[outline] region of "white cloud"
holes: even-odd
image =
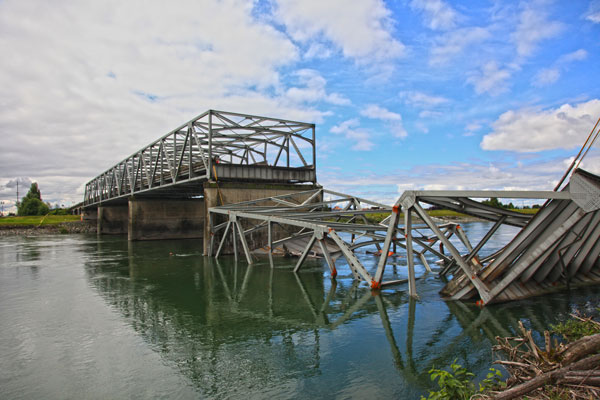
[[[564,55],[559,58],[558,63],[563,64],[571,63],[572,62],[577,61],[581,61],[586,59],[588,55],[587,51],[583,49],[579,49],[575,51]]]
[[[326,81],[317,71],[309,69],[302,69],[294,73],[303,87],[293,87],[287,90],[286,97],[294,103],[325,101],[325,102],[336,105],[347,105],[351,103],[348,99],[337,93],[327,93],[325,89]]]
[[[585,19],[593,23],[600,24],[600,1],[596,0],[592,0],[589,7],[587,13],[586,11]]]
[[[458,56],[471,46],[475,45],[489,39],[492,35],[488,29],[479,27],[468,27],[466,28],[457,29],[441,36],[431,50],[429,63],[434,66],[439,65],[444,65],[450,62],[453,58]]]
[[[517,54],[522,57],[529,56],[535,51],[539,42],[556,36],[563,31],[564,26],[561,22],[548,20],[547,2],[543,1],[534,1],[528,3],[524,7],[519,16],[519,22],[516,30],[511,37],[516,46]]]
[[[426,21],[427,26],[431,29],[436,30],[446,30],[454,28],[460,18],[458,12],[445,2],[441,0],[412,0],[410,3],[411,8],[422,12]]]
[[[309,47],[304,54],[304,58],[309,59],[323,59],[328,58],[332,56],[333,52],[331,48],[325,44],[317,42],[313,42],[315,43],[311,43]]]
[[[562,71],[568,68],[568,65],[576,61],[581,61],[587,58],[588,54],[586,50],[580,49],[573,52],[565,54],[558,58],[558,59],[551,68],[545,68],[539,71],[534,78],[532,84],[539,87],[548,85],[556,82],[560,78]]]
[[[381,120],[387,123],[387,127],[391,132],[393,136],[401,139],[406,138],[408,134],[404,127],[402,123],[402,118],[400,114],[390,111],[385,108],[372,104],[367,106],[364,110],[361,110],[360,114],[369,118],[374,119]]]
[[[429,110],[424,110],[419,112],[419,117],[424,119],[425,118],[437,118],[442,116],[443,114],[442,112]]]
[[[374,147],[374,143],[370,140],[372,135],[367,131],[360,128],[360,123],[358,119],[351,119],[343,122],[342,123],[331,128],[330,131],[335,134],[344,136],[346,140],[350,143],[352,150],[363,151],[369,151]]]
[[[371,104],[364,109],[360,111],[360,114],[369,118],[374,119],[378,119],[386,121],[401,121],[402,119],[401,115],[397,113],[389,111],[385,108],[375,105]]]
[[[203,1],[180,0],[166,6],[159,1],[139,3],[108,0],[103,2],[85,1],[76,2],[57,0],[52,2],[7,0],[0,2],[0,51],[7,56],[0,64],[0,130],[3,134],[0,179],[7,181],[17,176],[28,176],[37,180],[48,200],[55,202],[68,196],[75,203],[83,197],[82,184],[110,166],[208,108],[229,110],[317,122],[329,112],[314,109],[310,103],[313,99],[334,104],[348,104],[347,98],[335,93],[327,93],[318,77],[306,77],[295,94],[282,82],[281,69],[289,70],[299,58],[297,46],[285,34],[252,16],[252,4],[241,0]]]
[[[368,63],[396,58],[402,55],[404,51],[404,45],[392,36],[391,14],[382,1],[378,0],[366,0],[349,4],[344,0],[333,0],[329,1],[313,0],[296,1],[292,0],[276,0],[277,6],[276,17],[285,24],[287,30],[294,40],[305,42],[325,38],[340,48],[344,56],[356,59],[362,62]]]
[[[493,124],[493,131],[484,136],[480,147],[485,150],[506,150],[520,152],[532,152],[556,149],[571,149],[582,146],[585,139],[594,125],[600,113],[600,100],[596,99],[574,105],[565,104],[556,109],[546,110],[522,110],[505,112]]]
[[[320,183],[333,190],[353,194],[392,205],[405,190],[552,190],[569,165],[571,161],[563,157],[547,160],[538,160],[526,162],[492,162],[483,160],[479,161],[447,164],[428,164],[422,165],[398,172],[385,174],[362,170],[358,173],[354,171],[329,171],[321,174]],[[588,154],[581,167],[593,173],[600,174],[600,155],[598,151],[593,151]]]
[[[478,122],[473,122],[471,123],[470,123],[465,126],[465,130],[463,134],[463,136],[468,137],[474,136],[475,132],[479,131],[482,127],[482,124]]]
[[[400,93],[400,96],[407,104],[418,107],[432,107],[441,105],[449,102],[449,99],[441,96],[437,96],[429,95],[425,93],[417,91],[408,91]]]
[[[543,86],[549,85],[556,82],[559,78],[561,74],[560,70],[557,68],[546,68],[539,71],[534,78],[533,85],[538,87]]]
[[[467,82],[473,85],[477,94],[488,93],[492,95],[496,95],[507,90],[506,82],[511,76],[511,71],[506,68],[499,68],[497,62],[493,61],[489,61],[482,66],[480,71],[471,73],[467,80]]]

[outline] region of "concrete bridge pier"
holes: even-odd
[[[128,230],[128,204],[117,204],[115,205],[100,205],[97,209],[97,234],[127,234]]]
[[[167,239],[179,239],[202,238],[204,228],[204,202],[202,198],[194,199],[148,199],[130,198],[128,205],[128,237],[129,241],[140,240]]]

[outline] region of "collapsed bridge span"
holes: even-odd
[[[220,255],[227,240],[231,241],[235,254],[240,249],[249,263],[253,262],[253,256],[246,240],[248,234],[263,229],[268,231],[265,246],[269,254],[279,243],[302,237],[309,239],[293,270],[298,271],[311,251],[324,257],[334,278],[337,273],[335,259],[344,256],[356,280],[367,282],[374,290],[400,281],[383,281],[389,257],[398,248],[406,255],[409,295],[417,297],[415,263],[422,264],[427,271],[432,271],[425,254],[438,256],[442,265],[439,274],[451,278],[441,293],[450,300],[477,300],[482,304],[519,299],[559,290],[565,287],[600,282],[600,177],[577,168],[563,191],[406,191],[393,207],[324,189],[316,189],[302,193],[303,201],[298,200],[298,193],[212,208],[208,210],[216,221],[220,215],[224,221],[212,227],[213,246],[219,244],[215,256]],[[475,246],[458,224],[439,221],[429,216],[422,203],[452,210],[495,223]],[[476,200],[492,197],[514,199],[539,199],[547,201],[535,216],[486,205]],[[501,225],[519,226],[521,230],[504,248],[492,253],[488,252],[486,246]],[[355,256],[354,249],[367,245],[375,246],[379,256],[374,273]],[[294,228],[288,236],[274,241],[272,232],[275,225]],[[390,213],[382,222],[373,222],[368,216],[377,213]],[[337,249],[332,253],[327,239],[335,243]],[[467,248],[467,254],[461,254],[458,247]],[[213,238],[220,238],[217,244]]]

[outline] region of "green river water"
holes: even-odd
[[[406,285],[387,288],[375,296],[365,284],[356,285],[343,258],[337,261],[339,277],[332,282],[323,260],[308,260],[298,275],[292,272],[296,258],[274,258],[274,269],[264,257],[251,266],[230,256],[217,260],[201,256],[201,240],[130,242],[124,237],[85,235],[14,237],[0,239],[0,399],[236,398],[417,398],[434,387],[427,372],[433,367],[447,367],[454,359],[483,378],[493,360],[491,348],[495,335],[512,335],[520,319],[536,333],[565,318],[576,308],[588,312],[599,305],[597,288],[578,289],[567,293],[480,308],[466,303],[441,301],[437,292],[445,285],[435,274],[424,274],[423,267],[417,267],[419,300],[409,300]],[[477,222],[461,224],[471,237],[484,234],[489,224]],[[494,238],[497,248],[515,234],[512,228],[504,228]],[[386,272],[388,279],[405,277],[404,267]],[[375,266],[376,259],[363,251],[357,255],[368,265]]]

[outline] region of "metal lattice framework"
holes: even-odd
[[[444,296],[453,300],[479,298],[481,304],[529,297],[553,291],[566,286],[600,282],[600,177],[579,169],[574,172],[568,185],[561,192],[511,191],[409,191],[404,193],[395,205],[378,267],[378,274],[383,274],[387,260],[387,253],[396,231],[407,232],[407,255],[409,274],[414,275],[413,239],[411,228],[413,214],[420,218],[451,253],[451,259],[439,273],[443,275],[451,273],[452,279],[441,292]],[[464,241],[468,254],[461,254],[457,248],[444,234],[419,203],[430,204],[496,222],[476,246]],[[485,197],[545,199],[546,203],[533,218],[509,211],[484,205],[472,199]],[[484,256],[484,247],[492,236],[503,223],[523,228],[502,250]],[[400,227],[400,207],[404,214],[404,224]],[[376,275],[375,279],[380,281],[381,275]]]
[[[556,290],[566,285],[600,282],[600,177],[577,169],[564,191],[406,191],[392,207],[336,192],[320,189],[208,209],[211,214],[226,216],[226,221],[212,228],[213,239],[219,234],[221,238],[215,257],[219,257],[227,237],[231,234],[235,255],[238,237],[248,264],[254,261],[245,236],[260,229],[267,229],[269,255],[278,244],[304,239],[305,246],[294,269],[298,271],[311,251],[324,257],[334,278],[337,273],[334,260],[341,255],[346,259],[355,278],[368,283],[375,290],[385,285],[408,282],[410,296],[416,297],[415,259],[419,259],[427,271],[431,269],[425,257],[426,252],[437,257],[443,266],[439,274],[453,276],[442,292],[445,297],[457,300],[479,298],[482,304],[528,297]],[[430,216],[421,204],[433,205],[494,222],[491,228],[474,247],[459,224],[441,223]],[[490,197],[510,199],[543,199],[547,202],[534,217],[505,209],[488,206],[475,200]],[[383,282],[389,255],[395,253],[397,245],[405,251],[408,280]],[[485,246],[502,224],[523,228],[504,248],[490,254]],[[354,249],[374,245],[380,254],[375,273],[371,274],[354,253]],[[291,226],[300,229],[289,236],[273,241],[272,225]],[[366,217],[373,212],[389,212],[390,216],[379,223],[370,223]],[[468,253],[462,255],[455,241],[449,240],[454,235]],[[378,210],[362,209],[363,205],[376,206]],[[412,225],[415,215],[419,220],[419,225]],[[241,221],[245,220],[250,227],[245,230]],[[438,251],[434,247],[437,242],[442,246]],[[343,207],[330,209],[334,203]],[[327,241],[333,242],[333,251]],[[318,244],[320,251],[312,249]],[[451,254],[444,254],[444,247]]]
[[[84,202],[87,206],[136,194],[158,190],[165,191],[172,189],[184,190],[192,184],[213,179],[260,180],[294,182],[316,182],[315,124],[307,123],[221,111],[209,110],[179,127],[110,168],[86,184]]]
[[[367,218],[371,214],[392,213],[392,207],[357,197],[321,188],[312,190],[228,205],[210,208],[211,220],[216,220],[217,214],[226,217],[226,221],[211,228],[211,242],[209,254],[213,254],[216,238],[221,237],[214,257],[219,257],[230,234],[234,254],[237,258],[238,249],[242,250],[248,263],[253,264],[253,256],[246,237],[251,234],[260,230],[267,230],[267,242],[265,248],[270,255],[277,246],[302,243],[303,248],[298,254],[299,258],[294,269],[297,273],[310,253],[325,258],[333,278],[337,275],[335,260],[342,255],[346,259],[355,278],[368,283],[374,288],[403,282],[407,280],[382,281],[383,273],[374,275],[364,266],[354,253],[355,250],[367,246],[372,246],[381,251],[381,246],[386,240],[389,216],[379,223],[372,222]],[[432,271],[423,253],[429,251],[449,262],[450,258],[432,248],[440,240],[433,235],[427,235],[422,232],[426,225],[410,227],[413,231],[411,237],[424,247],[417,254],[427,270]],[[438,226],[445,238],[449,238],[455,234],[461,241],[465,237],[456,223],[442,223]],[[287,236],[274,241],[273,229],[275,225],[283,227],[293,227],[297,230]],[[400,227],[400,234],[393,237],[390,242],[396,247],[406,248],[404,229]],[[249,228],[245,230],[243,221]],[[242,246],[237,245],[238,240]]]

